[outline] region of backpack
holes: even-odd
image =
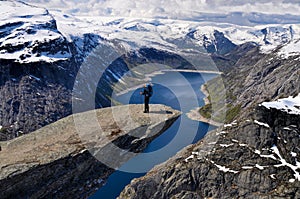
[[[150,98],[153,94],[153,89],[151,85],[149,83],[147,87],[148,87],[149,95]]]

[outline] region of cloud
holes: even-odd
[[[60,9],[67,13],[76,15],[93,16],[98,15],[105,16],[140,17],[150,17],[171,18],[182,19],[191,18],[191,16],[200,15],[203,13],[218,13],[241,12],[247,12],[245,13],[255,12],[269,14],[290,14],[299,15],[300,5],[299,1],[285,0],[272,0],[274,1],[264,0],[257,1],[247,0],[242,1],[238,0],[153,0],[149,1],[141,0],[75,0],[71,1],[65,0],[25,0],[26,2],[51,9]]]

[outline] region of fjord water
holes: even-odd
[[[110,199],[115,199],[131,180],[143,176],[148,171],[156,165],[165,161],[176,154],[179,150],[188,145],[196,142],[203,138],[206,133],[214,127],[207,124],[189,119],[185,114],[198,106],[203,106],[204,102],[203,99],[204,95],[200,90],[201,85],[212,78],[216,77],[216,74],[191,72],[177,72],[172,71],[157,75],[152,78],[152,80],[154,93],[150,100],[150,115],[151,113],[151,104],[163,104],[171,107],[174,109],[182,111],[182,115],[178,118],[174,124],[161,135],[152,141],[144,151],[144,152],[131,159],[123,165],[109,177],[105,185],[101,188],[92,196],[89,198]],[[142,88],[117,96],[115,99],[124,104],[139,104],[143,103],[143,97],[139,94]]]

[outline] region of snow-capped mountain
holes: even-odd
[[[40,62],[44,61],[47,62],[52,62],[69,59],[71,57],[71,53],[62,34],[57,29],[55,20],[48,11],[48,10],[27,5],[20,2],[6,1],[1,1],[1,8],[2,12],[0,18],[1,18],[0,27],[1,32],[0,45],[0,59],[9,59],[19,63]]]
[[[224,48],[225,39],[228,48],[248,42],[253,42],[261,46],[263,51],[273,49],[277,46],[300,38],[300,24],[279,24],[248,26],[240,26],[235,24],[225,23],[198,22],[164,19],[149,19],[106,17],[81,17],[77,18],[71,15],[66,15],[59,11],[53,11],[49,12],[47,9],[35,7],[24,3],[11,1],[1,1],[2,11],[1,18],[0,59],[12,59],[19,63],[44,61],[51,62],[69,59],[73,54],[84,56],[89,54],[84,52],[92,50],[84,49],[84,45],[87,39],[93,42],[92,48],[99,44],[99,39],[103,38],[109,41],[118,41],[125,52],[138,49],[142,47],[155,48],[161,50],[177,53],[191,49],[177,40],[185,41],[187,37],[191,38],[192,48],[199,47],[203,47],[210,53],[217,52],[222,54],[228,52],[228,50],[220,50],[217,48]],[[76,47],[76,52],[72,52],[65,42],[74,42]],[[86,38],[88,34],[94,35]]]
[[[264,52],[271,49],[273,49],[279,45],[287,43],[292,40],[296,40],[300,38],[300,24],[278,24],[250,26],[242,26],[226,23],[193,22],[189,21],[162,19],[150,19],[146,18],[142,19],[134,18],[90,17],[80,17],[80,20],[73,17],[73,21],[69,18],[68,24],[71,28],[71,25],[81,32],[89,31],[99,35],[108,40],[116,40],[121,41],[122,45],[128,49],[126,50],[134,49],[146,46],[176,52],[177,52],[186,46],[175,45],[173,40],[183,40],[187,37],[192,38],[195,45],[208,49],[218,51],[218,34],[215,32],[220,32],[227,39],[235,45],[239,45],[248,42],[253,42],[260,46]],[[61,17],[59,17],[58,24],[62,23],[62,27],[67,25]],[[71,33],[70,29],[65,29],[61,32]]]
[[[96,100],[97,107],[110,106],[109,96],[112,91],[111,84],[117,81],[134,65],[148,63],[156,63],[165,64],[174,68],[195,69],[214,70],[223,70],[224,64],[226,69],[236,62],[241,55],[254,46],[260,46],[260,52],[272,53],[273,48],[281,56],[297,55],[300,35],[300,24],[271,24],[250,26],[231,24],[227,20],[221,22],[211,21],[206,22],[165,19],[110,17],[76,17],[72,15],[68,15],[59,10],[49,10],[17,1],[0,1],[1,9],[0,14],[0,61],[2,69],[0,76],[1,95],[0,106],[0,125],[7,129],[8,134],[26,133],[52,122],[71,113],[71,95],[74,84],[83,84],[85,91],[91,93],[94,87],[98,89]],[[79,69],[82,64],[86,65],[88,69],[83,82],[74,82]],[[97,71],[103,73],[101,81],[95,80],[91,84],[87,83]],[[140,74],[131,74],[137,78],[141,78]],[[252,44],[243,46],[247,42]],[[276,50],[279,45],[281,50]],[[78,95],[86,95],[82,92]],[[220,61],[219,65],[215,60]]]
[[[211,14],[196,16],[183,20],[159,18],[101,17],[77,17],[67,14],[60,10],[49,10],[17,1],[0,1],[0,141],[8,140],[33,131],[76,112],[72,110],[72,103],[78,103],[82,111],[112,105],[111,98],[115,83],[118,91],[143,83],[146,73],[157,71],[156,65],[166,65],[176,69],[220,70],[224,74],[206,83],[211,98],[224,99],[219,96],[224,94],[218,87],[220,82],[226,86],[226,105],[217,110],[221,112],[226,111],[226,125],[209,135],[201,142],[188,148],[183,157],[169,159],[176,160],[174,168],[161,165],[157,174],[145,186],[137,180],[131,182],[139,182],[139,190],[129,189],[125,196],[141,192],[161,199],[161,193],[171,194],[162,197],[186,198],[203,196],[208,198],[263,197],[300,198],[299,153],[299,108],[300,78],[299,74],[300,42],[300,24],[295,16],[287,14],[287,18],[281,19],[281,15],[275,15],[248,13]],[[52,187],[48,183],[56,182],[51,179],[46,179],[42,189],[34,187],[39,190],[52,192]],[[210,159],[198,157],[211,146],[215,146]],[[137,65],[148,65],[143,72],[133,70]],[[123,76],[128,73],[132,83],[125,82]],[[26,184],[19,183],[26,191],[33,192]],[[70,172],[73,182],[78,184],[78,179]],[[88,193],[94,187],[85,182]],[[66,0],[53,1],[67,5]],[[18,183],[25,176],[17,176]],[[46,4],[48,0],[36,0]],[[209,136],[220,135],[218,139]],[[54,192],[65,191],[63,188]],[[67,166],[58,162],[59,166]],[[157,186],[152,182],[160,182]],[[53,168],[50,163],[47,168]]]

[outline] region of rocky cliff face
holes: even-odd
[[[0,1],[1,7],[6,12],[0,16],[0,140],[9,140],[40,128],[72,113],[72,90],[74,85],[79,84],[84,88],[74,95],[76,100],[82,101],[82,111],[88,110],[82,97],[96,94],[95,107],[105,107],[111,105],[110,97],[115,83],[129,71],[134,83],[121,83],[118,92],[130,86],[142,83],[146,73],[158,70],[151,63],[165,64],[173,68],[188,69],[211,69],[210,64],[218,66],[220,70],[225,72],[222,77],[225,83],[228,106],[219,108],[228,112],[227,121],[237,121],[207,135],[204,140],[188,148],[166,163],[153,170],[145,177],[135,181],[122,193],[122,197],[168,198],[172,196],[179,198],[226,197],[299,197],[297,137],[299,133],[298,116],[289,115],[273,110],[265,110],[257,105],[262,102],[298,94],[300,90],[299,67],[299,56],[296,44],[279,46],[299,37],[298,25],[277,25],[265,27],[244,27],[240,30],[235,26],[217,27],[169,22],[163,21],[119,19],[83,26],[78,18],[72,21],[68,15],[52,15],[48,10],[13,1]],[[2,142],[1,161],[1,190],[5,197],[65,197],[67,193],[79,197],[91,192],[92,188],[99,187],[113,170],[100,163],[86,150],[76,134],[56,134],[70,130],[75,127],[55,127],[56,123],[50,128],[43,128],[32,135],[18,138],[14,141]],[[136,136],[128,136],[113,124],[106,127],[109,139],[122,148],[134,152],[141,151],[151,139],[136,139]],[[87,146],[96,155],[104,156],[111,153],[112,145],[88,142]],[[88,67],[81,82],[75,80],[81,65]],[[208,91],[213,92],[218,85],[218,79],[208,83]],[[150,62],[150,67],[145,67],[142,72],[133,70],[136,66]],[[100,27],[97,31],[88,30],[78,34],[89,26]],[[274,51],[262,52],[263,48],[273,46]],[[145,127],[135,129],[133,134],[143,132]],[[291,56],[282,55],[283,47],[285,52],[291,52]],[[88,129],[93,132],[92,126],[96,128],[92,123]],[[127,160],[128,156],[125,157],[117,163]],[[53,134],[44,134],[45,129]],[[61,121],[72,122],[70,118]],[[101,78],[94,75],[103,74]],[[96,93],[90,88],[95,88]]]
[[[115,19],[101,21],[94,19],[84,21],[58,12],[32,6],[18,1],[1,1],[2,10],[0,28],[0,124],[3,128],[0,134],[0,140],[7,140],[31,132],[68,115],[72,113],[71,106],[72,91],[78,71],[82,65],[86,65],[88,69],[83,82],[78,82],[83,85],[84,94],[94,94],[92,88],[96,88],[95,107],[105,107],[111,105],[110,97],[113,85],[125,74],[136,66],[147,63],[165,64],[172,68],[189,69],[217,70],[216,64],[221,71],[229,71],[244,54],[258,45],[276,46],[298,38],[298,25],[275,25],[264,28],[260,27],[246,27],[242,30],[238,30],[236,26],[216,27],[199,24],[184,24],[161,20]],[[142,83],[145,76],[138,73],[131,73],[136,84]],[[95,81],[88,83],[98,71],[103,74],[102,78],[98,77]],[[115,53],[112,59],[106,60],[110,55]],[[150,72],[156,69],[152,68],[142,72]],[[128,85],[124,84],[118,90],[124,89]]]
[[[7,1],[3,1],[0,6],[7,10],[6,14],[1,16],[0,55],[0,90],[1,94],[0,99],[0,121],[2,128],[0,135],[1,140],[11,139],[20,135],[30,132],[66,116],[71,113],[71,92],[80,62],[80,60],[73,55],[79,51],[75,44],[68,41],[66,37],[58,30],[56,21],[50,13],[45,9],[35,7],[19,2]],[[82,48],[87,48],[91,46],[92,41],[96,41],[90,39],[89,42],[85,42]]]
[[[144,114],[142,105],[130,105],[110,108],[106,108],[74,115],[67,117],[30,134],[22,136],[11,141],[0,142],[1,149],[0,154],[0,182],[1,198],[79,198],[86,197],[104,184],[108,176],[118,167],[127,160],[145,149],[149,142],[165,131],[179,116],[181,113],[163,105],[151,105],[151,114]],[[96,119],[96,123],[92,118]],[[80,131],[84,128],[84,132]]]
[[[3,18],[0,25],[0,97],[0,124],[3,128],[0,132],[0,140],[8,140],[31,132],[71,114],[72,110],[72,92],[79,69],[83,64],[87,68],[86,73],[79,83],[83,85],[84,95],[92,95],[95,91],[89,89],[94,87],[96,91],[95,108],[111,106],[110,97],[112,93],[112,86],[126,73],[131,69],[140,64],[153,63],[163,63],[178,68],[192,68],[190,63],[174,53],[164,51],[153,48],[142,48],[134,51],[122,49],[118,40],[108,41],[102,38],[99,34],[89,33],[69,35],[60,32],[56,20],[48,10],[31,6],[20,2],[4,1],[0,4],[9,11]],[[139,74],[132,74],[139,84],[144,77]],[[95,78],[96,71],[103,75]],[[16,13],[25,13],[22,16]],[[61,30],[65,28],[60,24]],[[109,54],[115,54],[109,58]],[[96,80],[91,83],[91,79]],[[154,71],[150,68],[149,72]],[[88,111],[84,109],[80,111]]]
[[[221,76],[210,81],[205,85],[211,98],[211,102],[215,108],[215,120],[223,122],[225,117],[225,122],[230,122],[239,117],[246,117],[248,113],[252,111],[258,104],[266,101],[277,100],[275,99],[291,96],[296,96],[300,91],[299,60],[299,53],[291,54],[284,56],[281,55],[284,46],[280,46],[268,54],[261,53],[259,47],[251,44],[245,44],[237,48],[227,55],[228,60],[219,62],[221,64],[234,64],[230,67],[226,67],[225,71],[228,71]],[[217,100],[221,98],[226,95],[226,107]],[[223,86],[224,90],[217,89]],[[292,42],[285,47],[295,43]]]
[[[299,72],[299,53],[285,56],[281,56],[282,46],[267,55],[259,53],[258,48],[253,47],[239,58],[229,72],[222,77],[225,84],[228,104],[226,108],[228,112],[235,115],[228,119],[229,123],[214,131],[208,133],[205,138],[196,144],[188,147],[180,152],[175,157],[151,170],[146,176],[134,180],[124,189],[119,198],[231,198],[300,198],[300,182],[299,143],[300,115],[292,112],[290,108],[285,107],[285,111],[279,109],[269,108],[259,105],[265,101],[273,101],[280,98],[297,95],[300,91]],[[212,101],[219,96],[214,90],[218,85],[220,78],[209,81],[207,85]],[[291,105],[293,109],[299,110],[298,106]],[[235,112],[231,112],[236,106],[240,107]]]
[[[139,179],[133,180],[130,185],[124,189],[119,198],[210,198],[234,198],[238,197],[245,198],[300,198],[300,182],[299,173],[300,169],[299,158],[299,140],[300,130],[299,115],[293,115],[274,109],[269,109],[259,106],[253,113],[251,117],[236,121],[231,124],[224,126],[216,131],[211,132],[200,142],[187,148],[165,163],[156,167],[145,176]]]

